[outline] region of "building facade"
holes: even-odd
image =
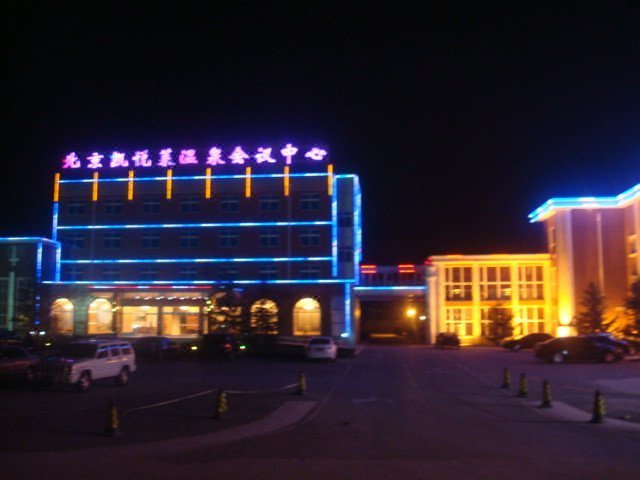
[[[355,340],[353,287],[357,283],[361,256],[361,194],[357,175],[334,174],[332,164],[303,171],[266,165],[261,169],[235,165],[217,167],[215,176],[210,167],[183,166],[165,169],[143,169],[65,170],[54,178],[53,238],[61,243],[60,279],[50,282],[49,321],[54,332],[65,334],[92,334],[196,336],[217,328],[251,329],[288,336],[324,334]]]

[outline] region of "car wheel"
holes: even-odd
[[[552,362],[556,364],[559,364],[564,362],[565,360],[565,358],[563,354],[561,353],[555,353],[551,358]]]
[[[616,360],[616,356],[612,353],[610,352],[608,352],[603,355],[602,360],[605,363],[612,363]]]
[[[77,387],[78,391],[83,392],[87,391],[90,388],[91,384],[91,376],[90,372],[86,371],[85,371],[83,372],[82,372],[79,380],[77,383]]]
[[[33,368],[34,367],[28,367],[25,372],[23,376],[24,381],[29,384],[33,383],[35,379],[35,372]]]
[[[128,384],[130,379],[130,375],[129,368],[125,366],[121,370],[116,379],[117,384],[123,386]]]

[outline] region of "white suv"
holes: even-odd
[[[115,339],[106,340],[102,339],[89,339],[70,342],[62,347],[59,355],[50,358],[41,364],[40,373],[41,379],[47,382],[74,384],[79,391],[86,391],[91,385],[92,381],[105,378],[115,378],[118,385],[126,385],[130,379],[130,374],[136,370],[136,360],[134,351],[130,343],[126,341]]]

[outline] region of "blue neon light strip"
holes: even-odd
[[[360,263],[362,260],[362,230],[361,207],[361,191],[358,177],[354,175],[354,183],[353,187],[354,195],[354,225],[355,235],[354,258],[354,277],[356,280],[356,284],[359,283],[360,274]]]
[[[353,288],[357,291],[389,291],[394,290],[398,291],[407,290],[425,290],[428,288],[424,285],[420,286],[419,284],[415,286],[377,286],[373,287],[357,286]]]
[[[237,222],[215,223],[196,223],[174,224],[127,224],[105,225],[89,225],[67,226],[58,226],[58,230],[80,230],[87,229],[91,230],[98,229],[137,229],[170,228],[218,228],[241,227],[265,227],[288,226],[315,226],[332,225],[331,221],[301,221],[295,222],[280,221],[276,222]]]
[[[61,259],[62,251],[60,243],[56,246],[56,253],[55,274],[55,279],[56,281],[60,281],[61,273]]]
[[[171,289],[173,285],[183,285],[187,286],[194,285],[216,285],[255,284],[330,284],[353,283],[353,280],[327,279],[300,279],[298,280],[231,280],[227,281],[213,280],[185,281],[178,280],[176,281],[171,280],[139,282],[125,281],[102,281],[98,282],[92,281],[45,281],[44,284],[75,285],[89,285],[97,287],[103,287],[123,285],[138,286],[145,286],[149,285],[164,286]]]
[[[332,180],[332,188],[331,209],[332,221],[331,219],[332,233],[331,231],[332,238],[331,242],[332,256],[332,277],[337,278],[338,276],[338,215],[337,180],[334,176]]]
[[[213,180],[224,179],[246,179],[246,174],[235,174],[233,175],[216,175],[209,177]],[[183,180],[205,180],[207,175],[193,175],[191,176],[172,176],[172,180],[176,181]],[[328,176],[328,173],[290,173],[288,177],[324,177]],[[149,181],[166,181],[168,177],[166,176],[155,176],[151,177],[138,177],[134,178],[134,182]],[[109,182],[127,182],[130,180],[127,176],[122,178],[100,178],[98,183]],[[92,183],[94,179],[67,179],[65,180],[60,180],[59,183]],[[281,178],[285,176],[284,174],[252,174],[252,178]]]
[[[41,281],[42,273],[42,269],[43,247],[43,242],[38,242],[37,248],[36,269],[36,275],[38,285]]]
[[[0,243],[41,243],[53,245],[55,246],[59,244],[58,242],[46,238],[40,237],[0,237]]]
[[[58,217],[59,208],[59,204],[58,202],[54,202],[53,209],[52,231],[52,238],[55,242],[57,239]]]
[[[230,263],[235,262],[239,263],[246,262],[294,262],[317,261],[330,261],[333,257],[251,257],[247,258],[178,258],[156,259],[91,259],[69,260],[62,260],[61,263],[66,264],[115,264],[152,263]]]
[[[563,208],[568,209],[574,208],[579,209],[608,208],[618,208],[640,197],[640,184],[637,185],[616,196],[598,197],[576,197],[552,198],[548,200],[535,210],[528,215],[531,223],[543,220],[554,213],[554,210]]]
[[[351,286],[345,282],[344,287],[345,311],[345,332],[349,338],[352,334],[352,326],[351,303],[351,293],[352,295]]]

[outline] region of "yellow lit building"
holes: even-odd
[[[489,309],[496,307],[510,309],[513,316],[514,335],[521,335],[537,332],[556,333],[557,326],[554,295],[551,279],[551,256],[547,254],[494,254],[490,255],[447,255],[430,257],[431,266],[428,278],[431,343],[438,332],[457,332],[463,344],[481,344],[487,341],[489,322]]]

